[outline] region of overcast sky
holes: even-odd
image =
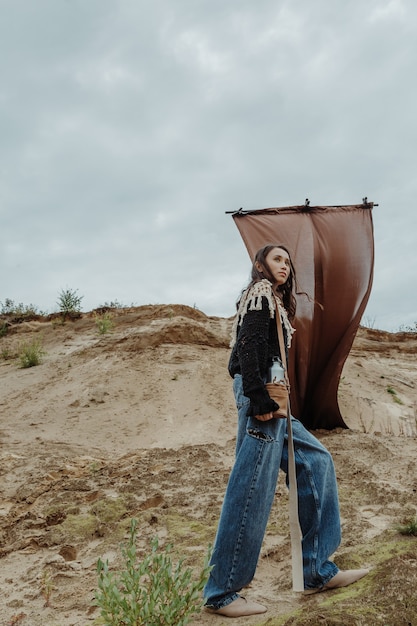
[[[363,320],[374,327],[394,330],[417,323],[417,265],[415,257],[417,236],[417,129],[417,2],[413,0],[73,0],[0,0],[0,303],[7,298],[51,312],[57,309],[58,293],[63,289],[78,290],[85,312],[109,301],[138,305],[182,303],[197,307],[208,315],[231,316],[234,312],[234,302],[249,277],[250,261],[233,219],[225,211],[302,204],[307,196],[313,204],[359,204],[364,196],[380,205],[373,210],[376,255],[373,291]]]

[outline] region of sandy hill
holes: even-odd
[[[231,320],[212,317],[181,304],[112,310],[113,330],[99,335],[95,311],[64,323],[55,316],[27,321],[7,320],[8,330],[0,339],[0,474],[0,624],[31,626],[93,625],[99,614],[91,605],[97,585],[96,558],[107,558],[113,568],[120,564],[119,542],[125,538],[131,517],[139,519],[140,548],[148,551],[150,539],[157,534],[161,544],[170,543],[197,568],[213,538],[234,449],[235,411],[229,378],[226,369]],[[344,538],[335,560],[341,567],[373,566],[372,573],[352,588],[307,597],[291,592],[286,488],[281,477],[256,577],[248,593],[269,606],[267,615],[235,620],[235,624],[315,624],[417,626],[417,538],[399,534],[397,526],[416,516],[417,509],[415,360],[417,341],[416,333],[390,333],[360,328],[345,366],[339,389],[340,408],[349,428],[315,433],[333,453],[338,473]],[[23,343],[41,342],[45,355],[40,366],[20,369],[16,357]],[[228,619],[201,613],[192,624],[229,624]]]

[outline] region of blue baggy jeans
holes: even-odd
[[[205,605],[217,610],[237,599],[239,591],[250,583],[254,576],[274,496],[280,467],[287,475],[288,465],[287,426],[285,419],[274,419],[264,422],[248,417],[249,399],[244,396],[241,375],[235,375],[233,386],[238,412],[238,426],[235,462],[229,478],[221,513],[211,561],[213,568],[204,590]],[[333,461],[329,451],[293,417],[292,422],[298,493],[299,518],[302,535],[304,582],[305,589],[323,587],[338,571],[338,567],[328,559],[339,546],[341,538],[339,507],[337,485]]]

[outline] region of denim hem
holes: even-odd
[[[241,596],[237,593],[233,593],[232,595],[225,597],[220,601],[216,602],[211,602],[208,599],[204,606],[215,611],[223,608],[227,606],[240,597]]]
[[[335,575],[340,571],[339,569],[333,562],[328,563],[332,566],[332,572],[324,578],[321,581],[319,585],[317,585],[310,587],[305,587],[305,591],[309,590],[309,591],[317,589],[321,589],[326,586]]]

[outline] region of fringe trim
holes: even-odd
[[[266,297],[268,302],[271,320],[275,314],[275,301],[277,302],[281,320],[286,330],[287,342],[287,347],[290,348],[291,344],[292,336],[295,331],[288,318],[286,310],[281,303],[280,299],[274,294],[270,280],[263,279],[244,292],[240,300],[237,312],[232,327],[230,347],[233,348],[236,342],[238,329],[242,322],[248,310],[262,310],[262,297]]]
[[[278,308],[280,315],[282,324],[286,330],[286,342],[288,350],[291,347],[292,337],[296,330],[291,324],[288,318],[287,311],[283,306],[278,298],[276,298],[278,303]]]

